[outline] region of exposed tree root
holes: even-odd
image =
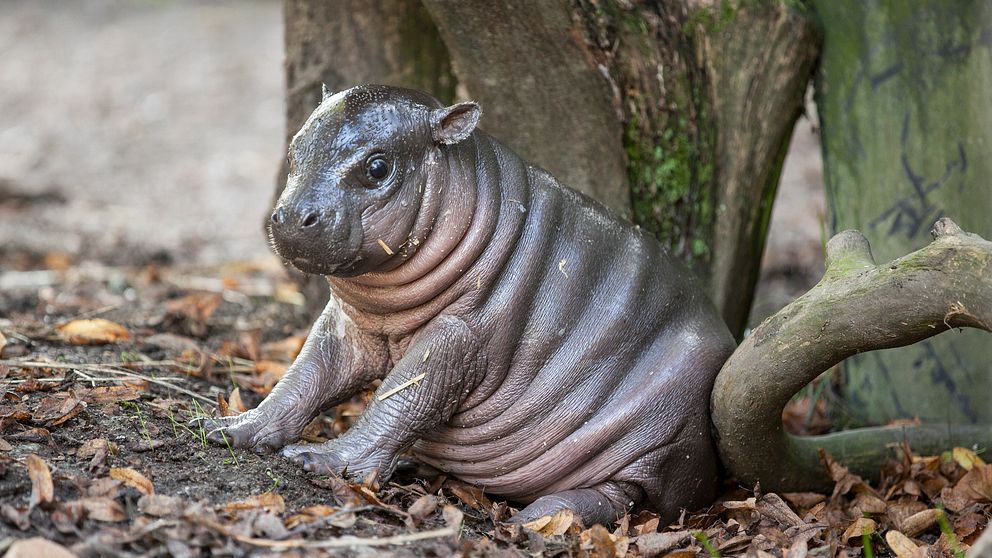
[[[856,231],[842,231],[827,243],[826,274],[813,289],[762,323],[741,345],[725,364],[716,381],[710,404],[721,456],[730,473],[746,484],[760,482],[763,488],[775,491],[830,490],[831,483],[816,453],[820,447],[859,474],[872,477],[888,454],[886,447],[906,441],[916,451],[932,454],[956,445],[992,445],[992,425],[956,427],[930,425],[869,428],[807,438],[794,437],[784,431],[781,416],[788,399],[824,371],[848,357],[861,352],[909,345],[953,328],[971,327],[992,331],[992,242],[963,231],[949,219],[940,219],[931,231],[935,241],[922,249],[883,265],[875,265],[866,237]]]

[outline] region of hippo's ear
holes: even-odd
[[[432,110],[430,119],[433,141],[445,144],[455,144],[467,138],[475,128],[482,114],[482,109],[477,103],[469,101],[456,104],[445,108]]]

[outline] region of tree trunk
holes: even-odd
[[[857,227],[873,238],[874,255],[883,261],[926,244],[928,226],[945,214],[975,233],[992,238],[992,156],[992,6],[985,2],[930,0],[916,2],[845,0],[822,0],[814,3],[825,34],[821,69],[817,78],[817,103],[820,111],[830,225],[834,231]],[[902,349],[854,356],[845,362],[845,397],[856,418],[875,423],[916,416],[927,421],[992,424],[992,408],[987,399],[992,390],[992,356],[987,335],[965,330]]]
[[[438,93],[437,87],[446,87],[446,64],[398,63],[399,53],[426,52],[451,61],[461,94],[482,102],[484,113],[482,127],[529,160],[552,171],[562,182],[594,197],[652,231],[693,268],[735,334],[741,335],[750,306],[779,172],[818,49],[812,23],[783,3],[671,0],[660,2],[620,2],[616,0],[507,0],[500,2],[423,0],[447,48],[443,53],[410,42],[426,40],[368,24],[401,4],[413,14],[412,1],[326,3],[314,0],[286,0],[288,131],[296,128],[316,101],[321,79],[335,89],[359,81],[398,83]]]

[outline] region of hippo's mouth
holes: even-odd
[[[360,254],[349,261],[345,262],[329,264],[325,262],[315,261],[309,258],[303,257],[296,257],[289,260],[292,265],[304,273],[315,275],[333,275],[338,272],[345,274],[349,274],[357,263],[362,259]]]

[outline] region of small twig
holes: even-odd
[[[119,369],[115,367],[100,363],[86,364],[54,363],[8,360],[0,360],[0,365],[4,365],[23,368],[34,368],[39,369],[43,368],[93,371],[124,376],[152,383],[195,398],[213,405],[214,401],[207,397],[157,378]]]
[[[379,401],[383,401],[412,385],[421,381],[426,377],[426,373],[421,373],[396,387],[391,389],[377,397]],[[425,355],[425,361],[426,359],[426,353]]]
[[[333,548],[344,548],[368,546],[372,547],[401,545],[411,542],[436,538],[440,538],[457,535],[460,527],[454,525],[443,528],[387,537],[376,537],[366,538],[347,536],[334,539],[315,541],[301,540],[297,539],[291,540],[276,540],[256,538],[239,535],[232,535],[235,540],[250,545],[268,548],[279,549],[305,548],[310,549]]]

